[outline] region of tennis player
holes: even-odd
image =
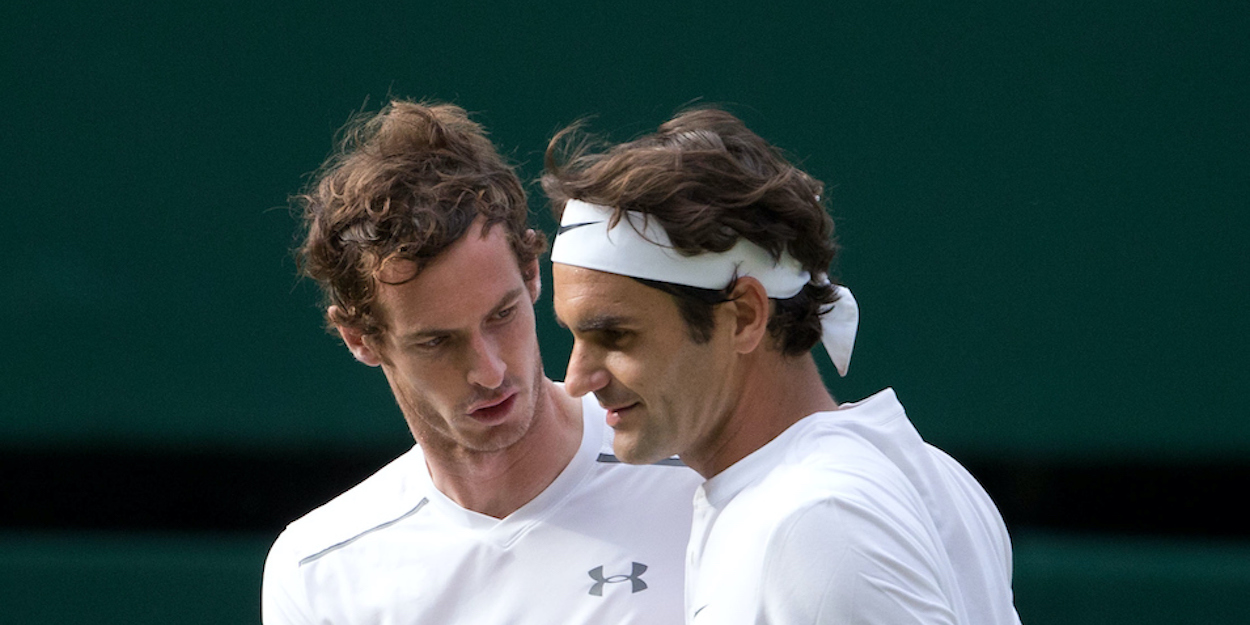
[[[559,134],[549,147],[543,184],[562,223],[552,251],[556,315],[576,339],[564,384],[573,396],[593,393],[606,409],[619,459],[645,465],[676,454],[706,479],[695,496],[695,516],[687,557],[686,619],[692,624],[1017,624],[1011,586],[1011,547],[1000,513],[982,488],[957,461],[921,440],[891,388],[854,403],[838,403],[824,385],[810,350],[821,341],[840,373],[846,375],[860,313],[848,289],[831,283],[826,274],[836,253],[832,221],[821,204],[822,186],[727,112],[707,108],[677,115],[654,134],[595,153],[573,128]]]
[[[354,488],[289,525],[272,546],[263,572],[262,611],[265,625],[376,623],[550,625],[554,623],[674,624],[682,622],[683,558],[691,517],[691,499],[700,477],[673,458],[637,467],[616,461],[603,409],[590,397],[576,399],[543,375],[533,306],[540,293],[538,259],[546,239],[527,226],[527,203],[520,182],[479,127],[459,107],[393,101],[379,113],[350,125],[338,152],[330,157],[307,192],[296,199],[303,208],[306,234],[300,253],[302,269],[319,283],[327,301],[327,320],[359,362],[382,369],[417,445]]]

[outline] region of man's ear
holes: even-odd
[[[538,258],[534,258],[524,269],[522,274],[531,297],[531,303],[536,304],[541,293],[541,275]]]
[[[771,302],[763,285],[754,277],[744,277],[737,280],[729,304],[733,306],[735,329],[733,338],[736,351],[743,354],[749,353],[757,349],[767,333],[767,327],[771,310]]]
[[[357,328],[342,324],[336,323],[335,326],[349,350],[358,361],[372,367],[378,366],[383,362],[374,347],[370,346],[366,341],[364,334]],[[329,310],[329,319],[335,319],[342,318],[337,306],[331,306]]]

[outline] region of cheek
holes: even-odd
[[[646,382],[646,373],[653,373],[660,364],[659,362],[654,363],[620,352],[608,352],[602,354],[601,366],[609,373],[612,378],[632,389],[648,386]]]
[[[534,316],[531,310],[511,324],[506,327],[501,337],[504,343],[504,349],[511,359],[510,366],[532,366],[530,361],[538,358],[539,347]]]
[[[388,376],[398,380],[408,394],[426,403],[441,404],[457,387],[454,380],[465,377],[457,372],[459,367],[452,365],[453,359],[444,359],[416,358],[407,355],[396,358],[393,362],[393,367]]]
[[[723,394],[726,372],[723,368],[723,356],[710,349],[700,349],[701,346],[691,346],[687,349],[675,350],[664,358],[661,370],[656,372],[652,379],[663,386],[668,395],[668,400],[686,405],[703,405],[714,396]]]
[[[614,380],[635,393],[641,395],[666,394],[670,388],[680,388],[686,384],[685,366],[673,358],[671,354],[659,352],[643,357],[631,354],[613,352],[605,357],[604,367]]]

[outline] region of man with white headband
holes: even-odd
[[[318,281],[326,297],[326,320],[358,361],[382,370],[417,445],[357,486],[289,525],[272,547],[263,572],[262,617],[265,625],[359,624],[674,625],[682,622],[683,555],[691,521],[690,500],[700,477],[675,460],[635,467],[614,458],[604,412],[592,398],[574,399],[544,374],[535,327],[534,303],[539,295],[539,257],[546,239],[527,226],[528,207],[522,185],[477,124],[460,107],[398,101],[348,127],[343,143],[299,200],[307,227],[300,256],[305,273]]]
[[[860,310],[849,291],[825,277],[836,251],[832,222],[820,202],[821,186],[733,116],[711,108],[679,114],[653,134],[597,153],[586,150],[575,128],[564,131],[549,146],[543,183],[561,223],[552,252],[556,315],[575,337],[565,383],[571,395],[594,394],[607,412],[617,458],[644,464],[675,454],[707,479],[695,496],[694,522],[687,554],[686,620],[697,625],[855,623],[1016,624],[1011,587],[1011,547],[1001,515],[982,488],[958,462],[921,440],[890,388],[860,402],[838,404],[826,389],[809,349],[820,341],[842,376],[848,368]]]

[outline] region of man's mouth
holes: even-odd
[[[495,399],[477,403],[468,413],[470,417],[481,422],[491,423],[499,421],[508,415],[515,403],[518,393],[514,391]]]
[[[610,427],[615,428],[619,426],[626,413],[639,405],[639,402],[631,402],[633,403],[623,404],[612,407],[604,407],[607,412],[606,417],[606,424]]]

